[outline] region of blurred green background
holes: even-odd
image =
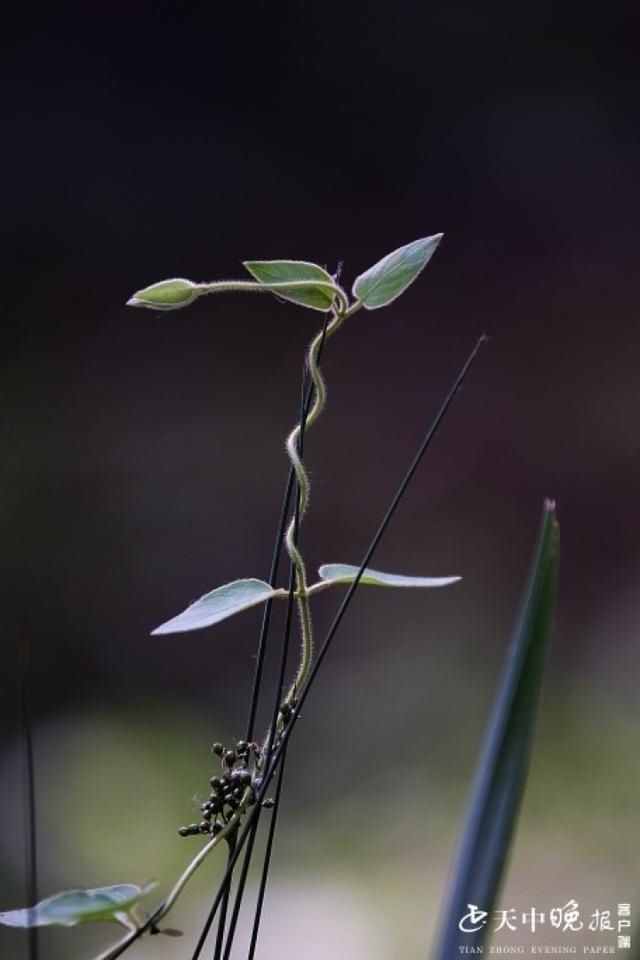
[[[343,267],[345,284],[390,249],[441,229],[446,237],[426,272],[404,297],[385,310],[355,315],[325,354],[329,406],[306,446],[314,490],[302,540],[311,569],[327,561],[358,562],[431,417],[480,332],[492,336],[375,557],[375,567],[411,574],[463,575],[461,585],[426,593],[362,590],[349,611],[293,740],[260,954],[262,959],[424,957],[433,933],[476,757],[528,566],[544,495],[558,500],[562,545],[559,605],[532,771],[502,906],[546,910],[575,898],[587,914],[633,900],[637,886],[639,537],[638,243],[637,4],[419,4],[402,0],[394,5],[260,4],[200,12],[186,4],[64,6],[41,15],[13,9],[3,38],[6,148],[4,158],[5,321],[2,356],[3,675],[0,702],[0,904],[24,905],[24,804],[17,646],[20,635],[32,642],[41,891],[156,878],[165,891],[199,842],[178,837],[215,767],[210,743],[243,734],[260,616],[254,611],[192,636],[151,638],[148,632],[202,593],[237,576],[266,577],[286,470],[284,439],[296,416],[302,356],[319,316],[272,299],[211,298],[175,315],[133,311],[122,306],[135,289],[171,275],[207,279],[241,275],[242,259],[292,257]],[[211,859],[171,917],[185,939],[156,938],[131,950],[131,957],[187,957],[222,867]],[[45,932],[43,957],[81,960],[110,940],[108,928]],[[24,935],[0,928],[0,956],[27,957]],[[328,592],[315,600],[318,636],[329,623],[339,595]],[[548,941],[581,944],[612,942],[590,932]]]

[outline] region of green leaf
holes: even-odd
[[[272,261],[246,261],[242,264],[256,280],[265,285],[279,285],[276,294],[286,300],[324,312],[330,309],[335,298],[334,281],[330,274],[317,264],[304,261],[282,260]],[[291,288],[286,286],[287,282],[301,283],[305,281],[319,281],[304,288],[299,287]]]
[[[127,306],[144,307],[159,310],[172,310],[186,306],[195,300],[200,294],[199,286],[191,281],[180,278],[175,278],[156,283],[138,291],[127,301]]]
[[[438,578],[405,576],[381,572],[366,568],[363,572],[359,582],[364,585],[395,587],[439,587],[458,582],[461,578],[456,576]],[[350,583],[354,581],[360,568],[356,566],[347,564],[328,564],[320,567],[319,574],[322,579],[334,583]]]
[[[151,635],[159,635],[191,631],[212,625],[239,612],[266,601],[281,593],[273,588],[267,583],[258,579],[241,579],[219,587],[201,597],[189,606],[181,613],[153,630]]]
[[[385,306],[398,297],[416,278],[429,261],[442,238],[443,234],[437,234],[413,242],[394,251],[382,259],[357,278],[353,286],[353,294],[366,308],[371,310]]]
[[[553,502],[546,501],[539,536],[528,584],[487,729],[455,862],[450,893],[446,900],[447,907],[435,960],[448,960],[459,955],[459,946],[481,947],[488,932],[487,924],[474,933],[462,933],[457,925],[473,905],[491,915],[503,878],[529,766],[537,712],[554,611],[557,582],[559,531]]]
[[[6,926],[26,928],[35,926],[58,925],[70,927],[82,922],[103,920],[121,922],[117,914],[125,914],[157,884],[152,883],[142,888],[132,884],[122,884],[87,890],[71,890],[60,893],[39,902],[35,907],[0,913],[0,922]]]

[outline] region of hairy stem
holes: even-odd
[[[298,523],[294,514],[285,535],[285,545],[295,571],[296,587],[296,596],[301,628],[301,659],[296,676],[285,699],[285,704],[290,705],[305,682],[310,669],[313,653],[313,634],[306,571],[303,557],[296,544],[297,526],[303,517],[309,503],[310,487],[309,478],[299,453],[299,440],[303,424],[298,423],[287,438],[286,447],[298,485]],[[326,388],[318,362],[318,353],[322,344],[337,331],[349,311],[336,311],[326,328],[314,338],[309,348],[307,362],[314,389],[314,397],[313,404],[306,417],[304,425],[305,432],[318,418],[326,404]]]
[[[328,296],[335,298],[337,312],[343,317],[350,310],[345,292],[337,285],[319,280],[280,281],[272,283],[244,280],[206,282],[195,284],[193,288],[200,295],[222,292],[270,292],[275,294],[296,291],[305,292],[309,290],[324,290]]]

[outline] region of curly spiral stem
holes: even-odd
[[[294,568],[296,581],[296,595],[301,627],[301,659],[295,679],[285,699],[285,704],[291,704],[308,676],[313,652],[313,635],[305,563],[296,543],[297,528],[308,506],[310,491],[309,478],[299,453],[299,442],[302,428],[302,424],[297,424],[288,437],[286,447],[296,477],[298,488],[298,512],[292,518],[285,536],[285,545]],[[309,347],[307,363],[314,389],[314,397],[312,406],[305,419],[304,425],[305,431],[317,420],[325,405],[326,399],[326,388],[318,363],[318,353],[323,342],[336,332],[346,315],[346,311],[334,313],[325,330],[316,336]]]

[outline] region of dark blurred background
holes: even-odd
[[[252,611],[200,634],[154,638],[148,632],[206,590],[240,576],[266,577],[287,466],[282,443],[296,416],[303,352],[321,317],[272,298],[212,297],[185,311],[162,315],[124,307],[134,289],[173,275],[199,280],[242,276],[242,259],[291,257],[342,267],[345,284],[394,247],[442,230],[446,238],[418,283],[388,309],[355,315],[326,351],[329,409],[307,441],[314,493],[302,537],[309,564],[358,561],[430,419],[479,333],[492,336],[374,558],[380,570],[465,577],[457,587],[425,593],[361,591],[350,610],[294,739],[261,957],[411,958],[426,955],[478,749],[523,584],[544,495],[558,499],[562,536],[560,599],[536,752],[503,906],[545,909],[575,897],[588,912],[634,899],[639,774],[637,692],[640,558],[638,328],[638,6],[630,3],[399,3],[393,5],[264,3],[208,7],[165,3],[60,5],[37,14],[15,6],[3,29],[4,348],[2,354],[3,677],[0,758],[0,897],[3,909],[24,904],[24,805],[17,646],[20,635],[31,642],[42,896],[67,887],[158,878],[164,891],[198,843],[176,837],[212,773],[211,741],[243,734],[260,614]],[[136,957],[186,957],[221,867],[211,861],[174,913],[187,939],[139,945]],[[43,956],[80,960],[109,940],[109,930],[47,932]],[[0,955],[27,956],[24,935],[0,928]],[[317,599],[317,632],[328,625],[339,595]]]

